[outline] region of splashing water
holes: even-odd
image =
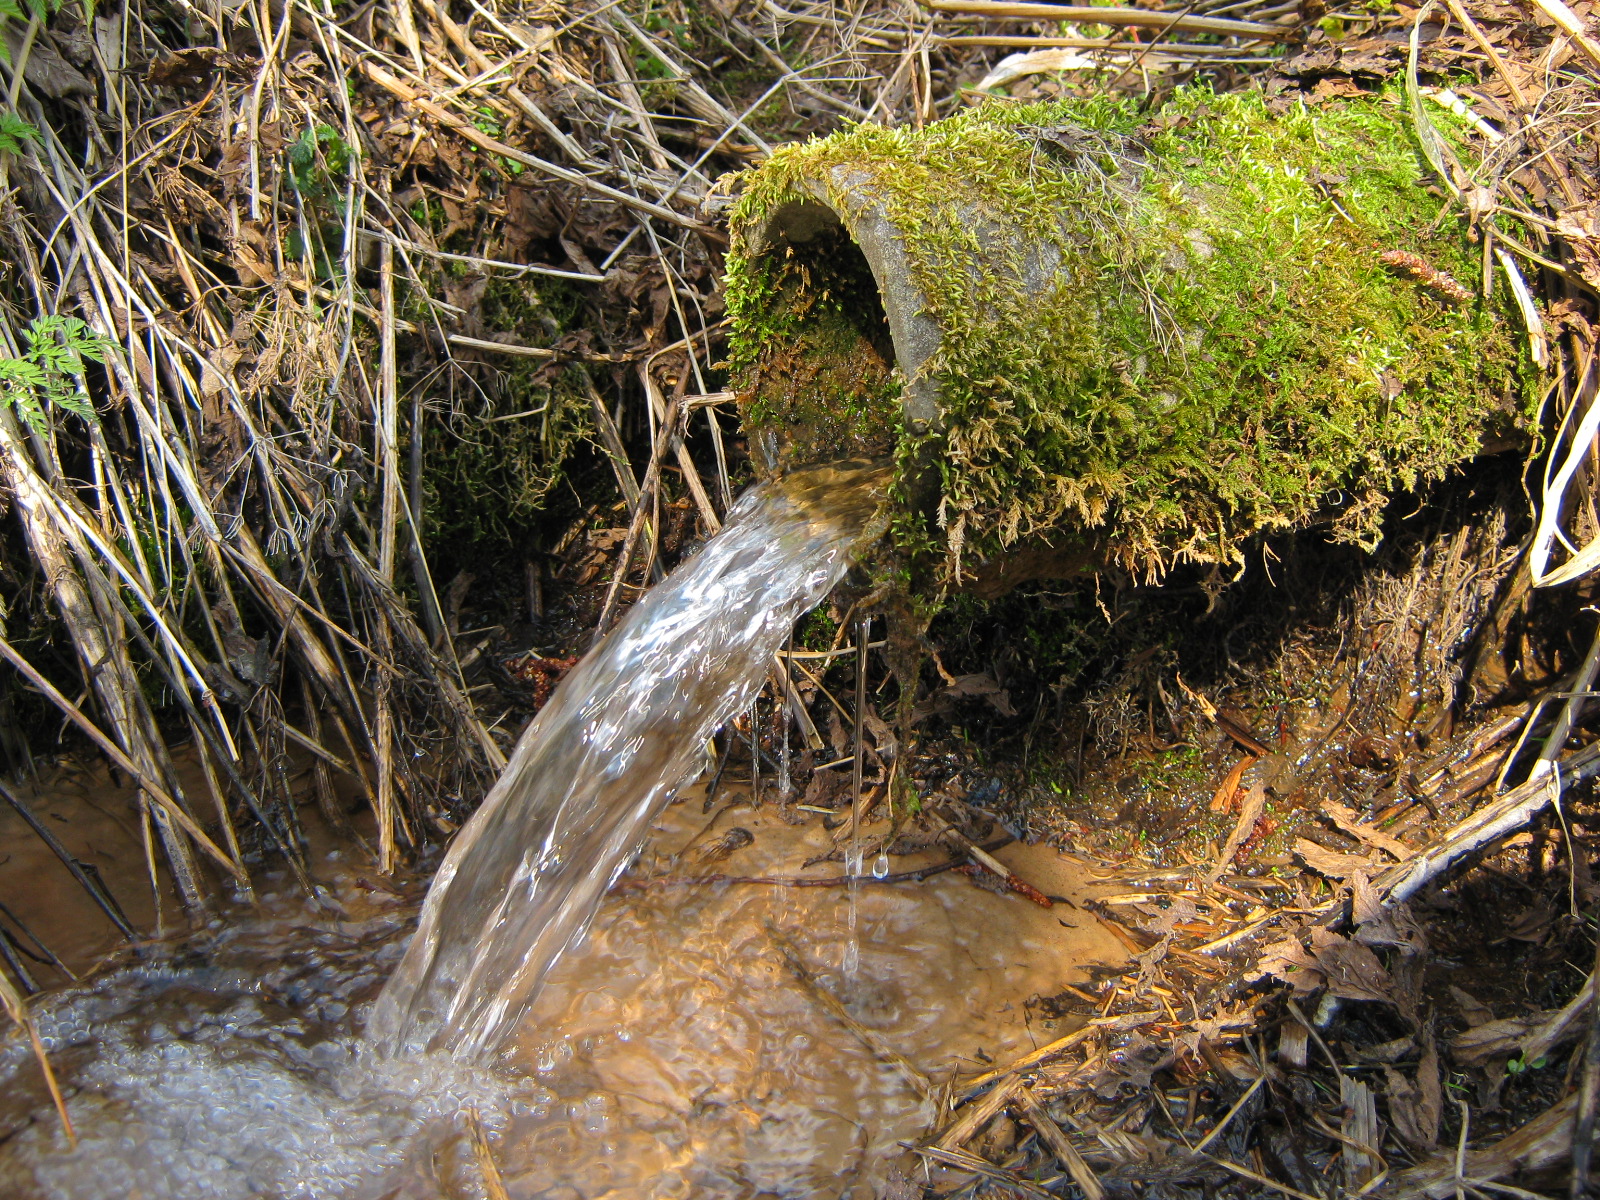
[[[512,1200],[726,1200],[764,1194],[802,1200],[871,1200],[899,1147],[934,1116],[920,1092],[819,1007],[818,988],[927,1073],[942,1075],[1017,1056],[1049,1035],[1015,999],[1083,981],[1077,962],[1115,957],[1119,947],[1092,921],[1081,930],[1030,904],[977,889],[952,872],[909,887],[888,886],[882,850],[866,879],[860,839],[847,849],[848,888],[701,887],[672,877],[682,856],[709,828],[699,803],[666,806],[715,726],[748,707],[794,618],[836,583],[874,507],[875,472],[854,468],[812,472],[748,494],[730,515],[729,528],[646,599],[567,681],[525,736],[514,761],[448,858],[402,966],[377,1002],[372,997],[401,951],[419,888],[375,883],[327,855],[325,904],[315,909],[268,871],[257,912],[184,942],[142,950],[137,962],[34,1004],[80,1140],[69,1146],[24,1038],[0,1039],[0,1196],[22,1200],[117,1200],[135,1194],[182,1200],[419,1200],[490,1195],[488,1157]],[[760,878],[840,848],[821,822],[797,825],[751,799],[728,802],[748,840],[735,869]],[[563,955],[650,829],[653,841],[638,877],[610,894],[582,954]],[[1028,878],[1048,879],[1053,853],[1020,848]],[[777,936],[808,966],[809,980],[784,973]],[[1058,877],[1051,889],[1088,901],[1079,880]],[[493,1064],[462,1060],[492,1049]]]
[[[643,599],[566,680],[523,735],[504,773],[449,851],[431,887],[416,935],[374,1010],[368,1035],[393,1054],[440,1048],[468,1058],[493,1052],[515,1025],[562,949],[581,937],[601,898],[640,847],[651,819],[703,763],[703,746],[716,728],[751,705],[795,619],[824,597],[849,566],[849,552],[873,513],[883,473],[878,467],[851,465],[807,470],[751,490],[730,510],[727,528]]]
[[[562,955],[491,1069],[441,1053],[386,1057],[359,1033],[381,982],[400,959],[422,895],[405,880],[382,887],[338,857],[313,862],[337,911],[311,908],[283,871],[257,873],[259,908],[177,943],[150,947],[108,974],[33,1001],[40,1033],[58,1071],[80,1144],[69,1146],[25,1037],[0,1038],[0,1198],[22,1200],[482,1200],[488,1193],[475,1128],[486,1135],[510,1200],[874,1200],[903,1141],[924,1131],[936,1114],[898,1067],[878,1057],[818,1003],[818,987],[930,1077],[972,1073],[1018,1056],[1061,1032],[1018,998],[1086,983],[1082,962],[1118,960],[1119,945],[1093,917],[1069,929],[1054,911],[979,888],[957,873],[861,889],[859,969],[853,981],[844,970],[845,889],[698,886],[682,880],[683,850],[704,836],[708,818],[693,790],[657,818],[638,871],[608,895],[581,952]],[[775,805],[754,809],[737,781],[720,813],[754,835],[721,866],[750,875],[784,875],[837,845],[821,821],[792,825]],[[1052,891],[1088,905],[1091,887],[1045,847],[999,851]],[[786,969],[774,930],[813,974],[809,985]],[[944,861],[942,849],[910,855],[910,869]]]

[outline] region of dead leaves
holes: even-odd
[[[1262,972],[1283,980],[1302,996],[1324,988],[1340,999],[1400,1005],[1395,980],[1369,947],[1323,928],[1312,930],[1309,950],[1292,937],[1266,948],[1259,963]]]
[[[1451,1054],[1457,1065],[1465,1067],[1482,1067],[1498,1061],[1514,1058],[1520,1053],[1522,1044],[1528,1036],[1543,1025],[1550,1014],[1537,1013],[1524,1017],[1491,1020],[1477,1025],[1455,1036],[1450,1042]]]
[[[1300,838],[1295,841],[1294,851],[1312,870],[1328,878],[1343,882],[1358,875],[1375,873],[1386,865],[1385,860],[1376,855],[1357,855],[1331,850],[1305,838]]]
[[[1258,760],[1254,756],[1248,756],[1237,761],[1217,789],[1209,806],[1209,810],[1214,813],[1233,811],[1237,805],[1241,782],[1245,772]]]
[[[254,60],[224,52],[216,47],[200,46],[182,48],[151,61],[146,68],[145,82],[154,87],[166,87],[184,90],[204,88],[220,70],[242,75],[254,64]]]
[[[1230,866],[1241,849],[1254,832],[1265,808],[1267,796],[1265,786],[1258,783],[1251,787],[1240,802],[1239,816],[1234,828],[1208,878],[1208,883],[1215,883]]]
[[[956,712],[956,700],[965,697],[982,698],[1003,717],[1014,717],[1018,713],[1011,701],[1009,693],[987,672],[951,677],[946,686],[916,706],[912,718],[913,724],[932,716],[948,718]]]
[[[1600,288],[1600,205],[1590,204],[1568,208],[1557,221],[1557,229],[1572,251],[1580,273],[1585,281],[1593,287]]]
[[[1438,1049],[1431,1035],[1426,1035],[1424,1050],[1413,1079],[1409,1078],[1392,1066],[1385,1066],[1386,1093],[1391,1123],[1402,1138],[1418,1150],[1430,1149],[1437,1143],[1439,1127],[1443,1112],[1443,1093]]]
[[[1321,811],[1343,832],[1394,857],[1396,861],[1404,861],[1414,855],[1415,851],[1403,842],[1381,831],[1374,826],[1362,823],[1356,811],[1336,802],[1328,801],[1321,806]]]

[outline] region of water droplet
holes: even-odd
[[[872,870],[873,877],[880,880],[885,879],[889,873],[889,859],[887,853],[880,851],[874,863]]]

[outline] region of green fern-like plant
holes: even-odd
[[[81,318],[50,315],[35,319],[26,329],[27,349],[21,358],[0,358],[0,408],[9,409],[42,436],[48,429],[48,409],[55,408],[92,421],[96,416],[92,403],[76,382],[83,372],[85,360],[101,363],[116,343],[92,331]]]
[[[0,111],[0,154],[16,154],[21,151],[23,143],[27,141],[38,142],[41,132],[32,124],[12,111]],[[0,39],[0,46],[4,46],[4,41]]]
[[[3,35],[4,27],[13,20],[33,19],[42,23],[60,9],[63,0],[25,0],[26,9],[15,0],[0,0],[0,61],[11,64],[11,52],[9,42]],[[0,154],[18,154],[25,141],[39,141],[40,131],[13,110],[0,111]]]

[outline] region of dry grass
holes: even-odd
[[[189,914],[215,905],[221,878],[249,892],[248,844],[259,841],[305,876],[287,753],[313,754],[320,799],[340,771],[367,797],[379,865],[389,870],[458,818],[505,759],[504,706],[488,712],[467,674],[484,647],[460,640],[458,590],[432,574],[422,448],[532,414],[547,422],[533,461],[554,480],[580,437],[600,446],[604,505],[620,496],[640,582],[649,577],[675,500],[689,500],[704,532],[714,529],[742,467],[732,429],[718,421],[722,173],[757,160],[775,143],[857,120],[920,124],[957,110],[1011,50],[1007,88],[1035,98],[1115,89],[1150,96],[1194,78],[1231,88],[1258,76],[1280,98],[1324,98],[1406,76],[1408,21],[1318,1],[1166,4],[1105,24],[1061,25],[1029,5],[810,2],[604,3],[246,0],[230,7],[140,3],[11,22],[12,56],[0,69],[13,108],[38,134],[0,157],[0,358],[30,361],[29,324],[57,316],[84,321],[79,358],[53,356],[57,396],[31,425],[16,403],[0,411],[0,586],[8,680],[35,731],[48,704],[138,783],[154,889],[156,846]],[[1215,956],[1244,945],[1273,919],[1282,972],[1327,981],[1386,956],[1397,1009],[1407,1002],[1404,911],[1383,904],[1400,868],[1370,828],[1369,867],[1343,877],[1338,903],[1358,906],[1348,937],[1328,931],[1331,901],[1252,893],[1226,875],[1160,893],[1210,917],[1215,936],[1127,935],[1145,958],[1132,987],[1111,990],[1073,1045],[984,1081],[988,1116],[934,1141],[959,1190],[1032,1193],[1064,1171],[1086,1192],[1138,1182],[1198,1193],[1226,1185],[1293,1195],[1359,1193],[1386,1179],[1406,1195],[1484,1194],[1519,1154],[1549,1162],[1571,1147],[1568,1097],[1525,1130],[1460,1157],[1428,1145],[1441,1120],[1437,1047],[1420,1022],[1414,1071],[1387,1086],[1386,1112],[1418,1159],[1404,1174],[1375,1139],[1372,1097],[1291,1004],[1273,1007],[1224,989]],[[1467,206],[1485,231],[1505,212],[1534,230],[1534,245],[1489,232],[1479,288],[1523,279],[1549,302],[1530,333],[1561,367],[1549,401],[1555,447],[1573,464],[1541,510],[1579,547],[1593,537],[1594,286],[1600,282],[1591,44],[1561,31],[1565,7],[1456,5],[1422,14],[1421,79],[1474,75],[1455,90],[1508,135],[1479,179],[1440,159],[1441,202]],[[1461,692],[1470,686],[1423,636],[1379,664]],[[1567,1042],[1587,1030],[1569,1014],[1507,1038],[1497,1061]],[[1436,628],[1475,622],[1490,599],[1478,580],[1437,601]],[[486,325],[485,296],[506,285],[523,298],[515,329]],[[182,742],[202,762],[209,795],[186,793],[172,764]],[[1304,1104],[1287,1134],[1260,1118],[1272,1090]],[[994,1122],[1012,1099],[1035,1140],[1006,1142]],[[1399,579],[1380,604],[1407,618],[1415,591]],[[1124,695],[1103,714],[1132,731],[1138,714]],[[1182,1086],[1150,1083],[1161,1061],[1183,1063]],[[1308,1098],[1294,1081],[1319,1052],[1326,1057]],[[570,438],[549,422],[557,402],[575,405]],[[546,409],[526,414],[522,387],[542,387]],[[86,420],[69,403],[81,387],[96,412]],[[68,334],[37,326],[58,352]]]

